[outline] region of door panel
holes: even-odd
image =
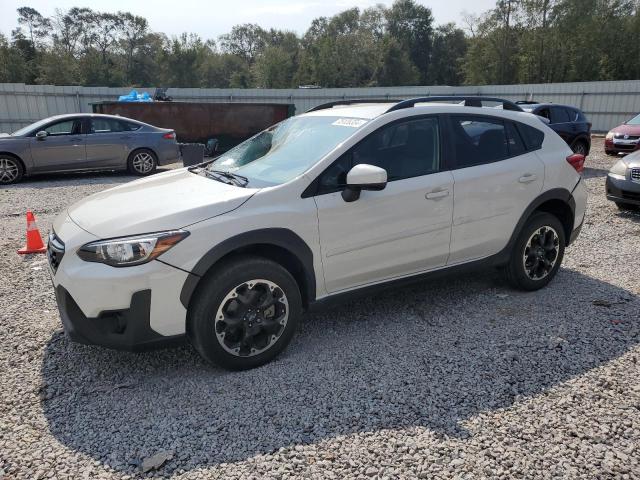
[[[320,192],[315,198],[318,211],[319,230],[326,289],[333,292],[444,266],[449,250],[453,201],[453,175],[449,172],[439,172],[441,163],[441,131],[438,118],[432,115],[392,122],[373,132],[330,166],[319,178]],[[359,200],[346,203],[341,194],[347,173],[356,164],[374,165],[386,170],[388,182],[383,191],[362,191]]]
[[[125,168],[126,162],[129,151],[128,145],[131,141],[131,137],[136,133],[126,130],[122,123],[114,119],[104,118],[91,118],[89,134],[87,136],[87,162],[91,168]]]
[[[339,192],[314,197],[317,203],[322,256],[326,288],[330,293],[356,286],[444,266],[448,257],[453,203],[453,177],[450,171],[390,182],[383,191],[363,191],[359,200],[346,203]],[[426,199],[427,195],[437,193],[433,199]]]
[[[33,171],[49,171],[82,169],[86,167],[85,135],[81,134],[81,119],[72,119],[53,123],[42,129],[49,134],[41,140],[33,136],[30,140],[30,147],[34,165]]]
[[[454,196],[454,206],[450,258],[448,264],[455,264],[482,258],[495,254],[505,247],[521,215],[542,189],[544,178],[544,165],[533,151],[528,152],[515,124],[495,117],[466,115],[452,115],[450,119],[452,138],[455,145]]]

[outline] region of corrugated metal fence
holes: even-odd
[[[294,103],[298,114],[320,103],[342,99],[369,98],[406,98],[429,95],[456,95],[467,94],[496,96],[512,100],[534,100],[568,104],[580,107],[593,124],[594,131],[604,132],[640,112],[640,80],[624,81],[489,86],[444,87],[439,86],[313,89],[220,89],[172,88],[167,91],[176,101],[223,102]],[[57,114],[92,111],[90,103],[115,100],[120,95],[128,93],[130,88],[59,86],[12,84],[0,84],[0,132],[10,132],[42,118]],[[153,94],[155,87],[137,89]]]

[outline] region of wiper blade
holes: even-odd
[[[205,169],[204,171],[207,176],[215,179],[220,180],[220,176],[221,177],[230,181],[224,183],[227,183],[242,187],[245,187],[249,182],[248,178],[237,174],[226,171],[213,170]]]

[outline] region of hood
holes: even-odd
[[[106,238],[146,233],[181,228],[200,221],[232,211],[240,206],[258,190],[233,186],[189,172],[186,168],[159,174],[118,186],[90,196],[68,207],[68,215],[76,224],[86,231],[100,238]]]
[[[0,133],[0,139],[5,138],[13,138],[10,134],[6,133]]]
[[[612,132],[624,134],[635,135],[640,135],[640,125],[631,125],[623,124],[611,129]]]

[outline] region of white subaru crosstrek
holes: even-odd
[[[577,237],[584,219],[587,193],[580,175],[585,157],[573,153],[563,140],[538,118],[506,100],[491,108],[487,104],[498,99],[429,97],[398,102],[334,102],[286,120],[262,132],[210,162],[149,177],[97,193],[69,207],[54,223],[47,250],[60,314],[68,337],[78,342],[132,350],[173,341],[186,336],[205,359],[230,369],[252,368],[273,359],[289,343],[302,314],[311,304],[352,292],[469,266],[500,267],[515,287],[531,291],[545,286],[559,270],[565,248]]]

